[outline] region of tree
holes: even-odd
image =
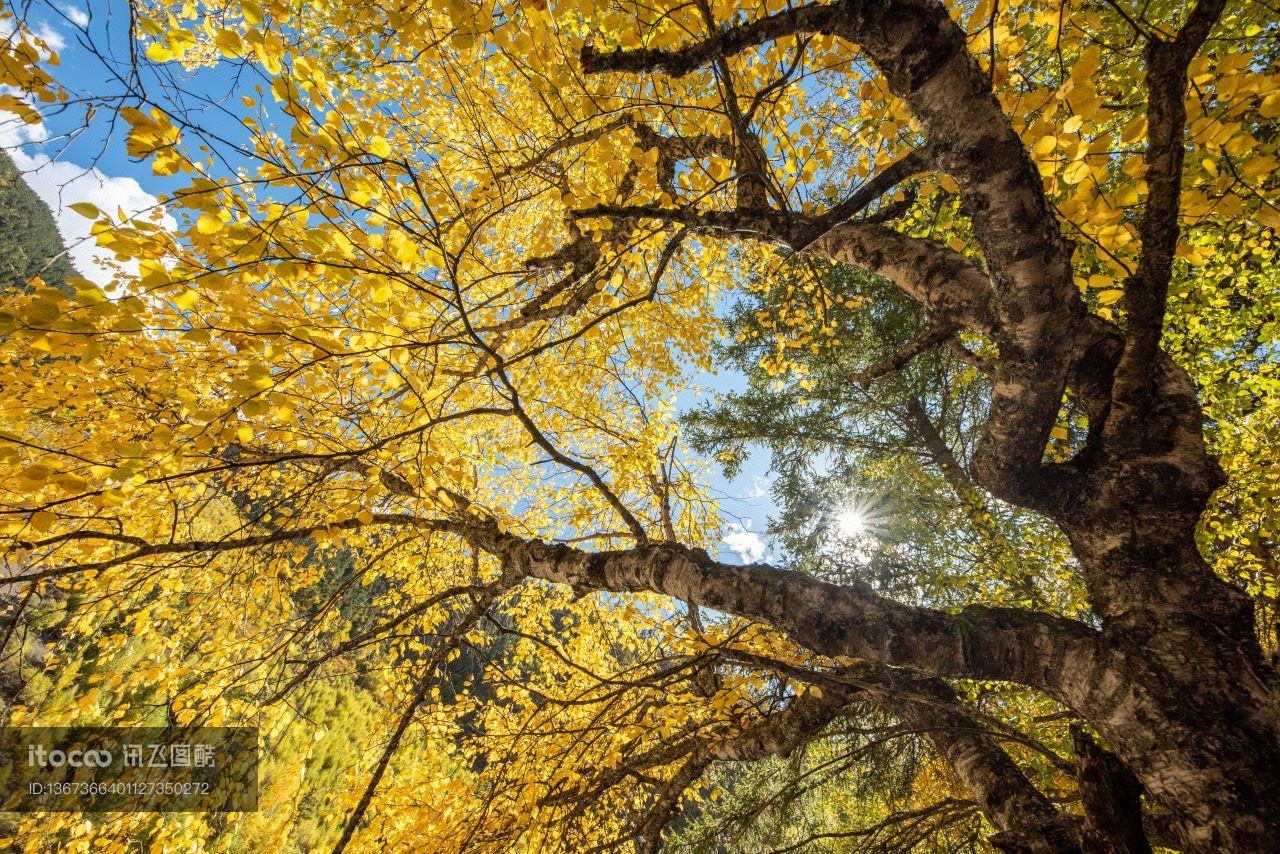
[[[1274,452],[1274,423],[1250,419],[1275,405],[1277,26],[1261,4],[944,4],[935,0],[656,4],[446,2],[399,10],[372,3],[150,4],[136,9],[145,55],[107,91],[68,100],[109,106],[130,127],[127,150],[176,183],[166,203],[179,231],[94,213],[99,243],[140,264],[111,296],[81,281],[73,298],[46,287],[8,297],[3,319],[6,404],[18,413],[0,451],[12,584],[61,586],[104,599],[143,584],[167,593],[135,620],[186,648],[174,709],[178,721],[240,719],[270,708],[381,636],[399,673],[382,695],[399,706],[363,787],[350,793],[339,843],[586,849],[632,840],[653,851],[715,763],[759,760],[838,744],[840,730],[887,717],[928,743],[942,801],[906,805],[896,820],[962,818],[976,806],[1004,851],[1143,850],[1170,841],[1187,850],[1265,850],[1280,833],[1280,688],[1257,611],[1275,607],[1273,475],[1244,458]],[[690,366],[708,368],[722,294],[748,278],[784,289],[758,324],[774,338],[758,369],[809,393],[809,356],[864,356],[908,329],[913,335],[850,373],[885,411],[900,410],[924,454],[915,494],[948,501],[976,548],[971,600],[958,603],[932,580],[959,571],[956,548],[920,555],[920,583],[882,593],[854,570],[724,564],[704,552],[716,526],[695,458],[683,452],[670,398]],[[349,579],[395,578],[375,599],[387,618],[338,645],[318,642],[347,617],[284,594],[320,581],[312,553],[341,545],[363,559]],[[454,731],[459,752],[485,773],[438,788],[394,773],[393,754],[408,734]],[[482,630],[512,638],[485,666],[486,692],[441,699],[432,677],[465,646],[485,651]],[[226,63],[244,111],[231,126],[212,121],[182,83]],[[51,104],[60,97],[19,28],[6,46],[5,82]],[[1244,475],[1197,541],[1197,524],[1226,479],[1208,444],[1196,376],[1218,421],[1209,428]],[[266,497],[246,518],[208,520],[207,509],[247,490]],[[864,409],[836,415],[836,428],[886,440]],[[1261,321],[1255,330],[1224,317],[1233,299]],[[1035,718],[1056,720],[1058,748],[1036,738]],[[989,683],[1008,700],[987,710],[976,696]],[[941,398],[971,401],[948,417]]]

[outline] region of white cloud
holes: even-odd
[[[753,501],[760,499],[768,495],[768,480],[762,477],[758,475],[753,477],[751,486],[745,494],[740,497],[743,499]]]
[[[99,247],[91,234],[91,220],[71,210],[70,205],[88,201],[115,219],[121,209],[129,217],[140,214],[148,219],[158,200],[131,177],[111,177],[94,168],[63,161],[54,161],[41,152],[31,157],[19,149],[9,151],[13,160],[28,182],[53,213],[60,233],[80,274],[106,288],[120,269],[131,276],[137,272],[137,262],[114,262],[114,253]],[[166,228],[176,228],[176,222],[166,214],[160,222]]]
[[[66,46],[65,40],[59,33],[46,23],[41,22],[33,27],[33,31],[37,37],[43,41],[47,49],[55,53],[61,52]]]
[[[128,275],[136,274],[137,262],[114,262],[114,253],[101,249],[91,235],[91,220],[72,211],[70,205],[88,201],[114,218],[122,211],[128,217],[140,215],[149,221],[159,201],[133,178],[108,176],[96,168],[54,159],[37,148],[33,153],[27,147],[37,147],[48,140],[48,131],[42,123],[27,124],[9,112],[0,112],[0,148],[8,153],[28,183],[51,210],[68,251],[81,275],[107,288],[119,270]],[[37,24],[33,30],[53,51],[61,50],[65,45],[63,38],[46,24]],[[69,18],[76,24],[88,23],[87,12],[71,7],[63,7]],[[12,21],[0,21],[0,39],[13,34]],[[176,221],[166,214],[158,222],[163,228],[176,229]],[[19,94],[12,87],[0,86],[0,93]],[[32,98],[22,95],[30,103]]]
[[[763,559],[767,549],[765,543],[758,534],[750,530],[744,525],[736,523],[728,523],[725,527],[725,532],[721,541],[745,563],[755,563]],[[751,524],[748,519],[747,525]]]
[[[23,145],[43,143],[48,138],[48,132],[43,124],[28,124],[14,114],[6,112],[0,112],[0,148],[9,152],[12,157],[20,153],[14,150]],[[0,86],[0,94],[16,94],[16,90],[7,86]],[[25,99],[30,103],[30,98]]]
[[[75,25],[82,28],[87,27],[90,22],[90,18],[88,12],[76,6],[66,5],[62,7],[62,11],[66,14],[68,19]]]
[[[36,24],[26,23],[25,25],[28,31],[36,36],[43,42],[43,46],[37,46],[38,53],[42,60],[48,60],[51,51],[57,53],[65,47],[65,39],[47,23],[41,22]],[[8,40],[13,38],[18,29],[15,19],[9,18],[0,21],[0,40]],[[28,40],[25,35],[23,40]]]
[[[109,176],[97,169],[65,161],[55,161],[43,152],[30,153],[22,147],[38,145],[48,140],[48,132],[43,124],[27,124],[8,113],[0,113],[0,148],[8,153],[28,183],[52,211],[60,233],[74,263],[81,275],[104,287],[109,286],[117,271],[122,270],[129,275],[137,273],[137,262],[118,263],[114,261],[114,254],[99,247],[91,234],[91,220],[74,212],[69,206],[81,202],[88,202],[116,218],[121,210],[128,216],[141,215],[148,219],[159,201],[133,178]],[[164,228],[176,228],[176,222],[166,213],[159,222]]]

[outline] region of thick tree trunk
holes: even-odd
[[[1280,834],[1280,686],[1258,643],[1252,603],[1241,590],[1218,579],[1199,553],[1194,538],[1197,521],[1222,476],[1202,440],[1200,408],[1188,376],[1162,353],[1148,371],[1150,379],[1138,403],[1121,387],[1102,388],[1111,403],[1096,414],[1091,439],[1098,446],[1082,454],[1075,471],[1053,473],[1048,481],[1063,493],[1042,507],[1063,527],[1079,560],[1094,610],[1103,621],[1092,674],[1072,687],[1071,704],[1091,720],[1154,799],[1181,823],[1188,851],[1275,851]],[[1115,377],[1122,372],[1128,342],[1103,348],[1112,354],[1102,376]]]
[[[1188,851],[1276,851],[1280,830],[1280,749],[1274,681],[1253,635],[1251,609],[1230,589],[1221,593],[1224,601],[1238,600],[1240,606],[1233,614],[1220,607],[1206,607],[1203,613],[1136,608],[1106,616],[1097,647],[1096,669],[1074,699],[1156,801],[1180,821]],[[1119,577],[1145,572],[1147,565],[1127,564],[1114,556],[1102,565]],[[1189,542],[1183,549],[1183,573],[1209,573]],[[1146,573],[1158,587],[1161,573]],[[1209,578],[1210,588],[1221,583]]]

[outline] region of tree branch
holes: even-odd
[[[903,181],[928,167],[929,154],[927,149],[918,149],[909,153],[876,174],[846,200],[839,203],[813,220],[804,236],[795,241],[792,248],[800,252],[828,233],[832,228],[851,219]]]
[[[89,563],[73,564],[7,577],[6,583],[33,582],[92,571],[100,571],[149,557],[168,555],[227,552],[304,539],[326,532],[355,530],[376,525],[409,526],[431,531],[453,531],[458,529],[458,524],[446,520],[432,519],[405,514],[374,514],[366,519],[354,518],[247,537],[216,540],[159,543],[140,546],[133,551],[116,557]],[[102,535],[101,539],[118,540],[112,535]],[[17,547],[39,545],[18,543]]]
[[[792,717],[779,716],[768,732],[784,735],[776,744],[787,752],[816,735],[840,710],[863,696],[919,733],[953,769],[993,826],[1001,832],[1006,850],[1079,853],[1077,821],[1059,812],[1025,775],[1008,754],[962,705],[957,694],[941,680],[917,677],[905,671],[868,665],[856,668],[856,687],[838,682],[825,682],[820,698],[808,693],[794,700]],[[754,752],[743,758],[757,758]]]
[[[1142,786],[1134,775],[1115,754],[1102,748],[1078,724],[1071,727],[1071,737],[1078,764],[1077,774],[1080,792],[1085,811],[1083,831],[1086,851],[1090,854],[1151,854],[1151,847],[1144,828],[1142,804]]]
[[[831,24],[843,4],[833,3],[786,10],[746,24],[725,29],[707,39],[676,50],[651,49],[621,50],[602,52],[590,44],[583,46],[580,57],[584,71],[588,73],[661,71],[676,77],[685,76],[717,58],[735,54],[766,42],[801,33],[832,33]]]
[[[970,606],[955,615],[927,607],[904,605],[880,596],[865,585],[841,586],[763,564],[735,566],[714,561],[704,551],[667,543],[641,543],[629,550],[588,552],[501,532],[495,524],[478,521],[459,524],[459,533],[522,575],[571,586],[580,591],[652,592],[773,625],[816,653],[837,657],[849,656],[914,667],[942,676],[1013,681],[1039,688],[1060,699],[1080,674],[1066,672],[1091,661],[1094,630],[1076,621],[1031,611]]]
[[[1185,148],[1184,137],[1187,118],[1184,100],[1188,67],[1225,8],[1225,0],[1198,0],[1181,30],[1171,42],[1152,36],[1146,46],[1147,117],[1149,142],[1144,157],[1148,194],[1138,229],[1142,250],[1137,268],[1124,284],[1129,329],[1126,350],[1117,373],[1116,393],[1123,398],[1131,397],[1135,417],[1141,417],[1152,392],[1151,369],[1162,333],[1174,258],[1180,234],[1179,216]]]
[[[1034,786],[1009,755],[976,721],[962,711],[954,691],[939,680],[916,680],[912,686],[913,693],[928,693],[936,699],[937,703],[889,699],[905,722],[922,732],[955,771],[989,820],[1000,832],[989,841],[1002,851],[1076,854],[1080,851],[1076,821],[1061,812]]]
[[[805,246],[807,252],[842,263],[858,266],[884,277],[944,322],[993,335],[999,329],[992,304],[994,297],[990,278],[964,255],[935,241],[904,235],[880,223],[848,222],[824,229],[816,219],[787,215],[770,208],[709,211],[653,205],[602,204],[570,212],[574,218],[609,217],[641,217],[682,224],[698,232],[742,236],[780,244],[788,247]],[[807,239],[813,233],[822,235],[812,240]]]
[[[379,759],[357,805],[345,823],[342,835],[332,850],[334,854],[342,854],[358,828],[377,790],[389,764],[420,707],[429,695],[434,684],[433,677],[436,671],[445,661],[449,653],[460,643],[467,633],[489,609],[497,598],[510,587],[510,578],[488,588],[481,594],[476,596],[472,606],[455,626],[453,630],[423,663],[418,686],[401,715],[394,730]]]
[[[934,321],[911,342],[885,359],[869,366],[853,376],[852,381],[866,389],[875,380],[901,369],[917,356],[937,346],[955,334],[957,327],[951,323]]]

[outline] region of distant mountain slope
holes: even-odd
[[[0,291],[13,287],[23,287],[33,276],[40,276],[47,284],[66,289],[66,278],[79,275],[65,253],[65,248],[51,211],[26,182],[6,152],[0,149]]]

